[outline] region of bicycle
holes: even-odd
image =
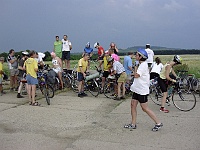
[[[183,83],[181,79],[178,79],[176,83],[172,84],[171,89],[172,91],[170,92],[166,102],[169,104],[170,104],[170,97],[173,103],[176,108],[182,111],[189,111],[193,109],[196,105],[196,98],[193,92],[188,91],[188,90],[183,87]],[[160,105],[161,105],[162,93],[160,88],[157,82],[155,80],[150,86],[150,92],[149,96],[150,98],[155,104]]]
[[[45,96],[46,101],[49,106],[50,104],[50,98],[53,98],[54,96],[54,89],[51,85],[47,83],[47,75],[48,71],[47,70],[43,70],[43,71],[38,72],[38,84],[39,88],[44,96]]]

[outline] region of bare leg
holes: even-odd
[[[169,93],[165,92],[164,91],[163,96],[161,102],[161,107],[164,107],[166,102],[167,94]]]
[[[58,72],[58,76],[61,84],[62,89],[63,89],[63,85],[62,76],[62,72]]]
[[[70,67],[70,60],[67,60],[67,68],[69,71]]]
[[[36,85],[31,85],[31,90],[32,88],[31,93],[32,99],[32,103],[35,103],[35,95],[36,89]]]
[[[28,94],[29,102],[32,102],[31,95],[31,85],[28,85],[27,88]]]
[[[153,111],[149,109],[148,104],[146,103],[142,103],[140,104],[141,106],[143,111],[147,113],[152,120],[157,124],[160,124],[160,122]]]
[[[125,83],[122,83],[122,96],[125,96]]]
[[[131,110],[132,122],[130,122],[134,125],[136,125],[137,109],[136,109],[138,102],[138,101],[134,99],[131,101]]]
[[[14,76],[10,76],[10,88],[13,88],[14,80]]]
[[[118,90],[117,94],[118,92],[118,97],[121,97],[121,87],[122,83],[120,82],[118,82],[118,87],[117,85]]]

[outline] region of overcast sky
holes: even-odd
[[[53,50],[53,43],[55,40],[55,35],[59,35],[61,40],[64,34],[67,34],[73,46],[72,52],[82,51],[86,43],[90,42],[92,46],[97,41],[107,50],[109,46],[109,43],[113,41],[117,44],[118,48],[125,48],[135,46],[143,46],[147,43],[156,46],[161,46],[173,48],[200,48],[200,0],[0,0],[0,52],[8,52],[12,47],[16,51],[31,49],[43,52]]]

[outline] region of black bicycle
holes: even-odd
[[[173,103],[176,108],[182,111],[189,111],[193,109],[196,105],[196,98],[193,92],[189,91],[189,90],[184,88],[183,84],[184,84],[180,78],[176,83],[172,84],[170,88],[168,88],[172,90],[170,91],[169,91],[166,103],[170,104],[170,99],[171,99]],[[161,105],[162,93],[161,89],[160,88],[156,79],[155,78],[153,82],[150,86],[150,92],[149,96],[150,98],[155,104],[160,105]]]
[[[46,101],[49,106],[50,104],[50,98],[53,98],[54,96],[54,89],[51,85],[47,83],[47,75],[48,71],[44,70],[45,71],[38,72],[38,84],[39,88],[44,96],[45,96]]]

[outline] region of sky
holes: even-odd
[[[53,51],[53,44],[55,40],[55,36],[59,35],[61,40],[66,33],[73,46],[72,52],[82,52],[87,42],[90,42],[92,47],[95,42],[99,42],[105,49],[108,49],[110,42],[115,42],[118,48],[126,48],[134,46],[143,46],[148,43],[154,46],[160,46],[172,48],[200,49],[200,0],[0,0],[0,52],[7,52],[11,49],[17,51],[28,50],[35,50],[39,52]]]

